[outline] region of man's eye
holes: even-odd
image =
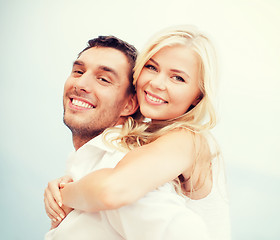
[[[154,66],[150,64],[146,64],[148,65],[145,65],[145,68],[149,69],[153,71],[157,71],[157,68]]]
[[[77,70],[76,70],[72,72],[76,73],[74,74],[82,75],[83,73],[83,71]]]
[[[103,82],[107,83],[111,83],[109,82],[111,81],[103,77],[99,77],[98,79]]]

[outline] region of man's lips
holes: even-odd
[[[146,91],[143,92],[145,92],[146,100],[149,100],[147,101],[155,104],[159,104],[168,103],[168,102],[156,95]]]
[[[95,108],[95,106],[87,101],[82,99],[74,98],[70,98],[70,102],[73,107],[80,109],[91,109]]]

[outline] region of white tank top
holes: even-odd
[[[231,239],[230,234],[230,228],[229,205],[228,196],[226,188],[224,169],[222,162],[215,159],[212,162],[212,169],[213,183],[211,191],[206,197],[198,200],[193,200],[185,196],[186,201],[186,205],[201,216],[205,222],[208,228],[211,239],[216,240],[226,240]]]

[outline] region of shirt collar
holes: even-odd
[[[94,138],[85,144],[84,146],[92,146],[98,148],[107,152],[113,152],[115,149],[114,148],[109,146],[109,142],[108,144],[105,139],[106,139],[105,134],[103,133],[99,135]]]
[[[116,150],[113,146],[110,146],[110,139],[119,135],[118,134],[117,132],[107,132],[107,134],[106,131],[97,136],[92,139],[85,144],[76,151],[77,152],[82,151],[80,150],[85,149],[88,147],[95,147],[104,151],[112,153],[113,152]],[[121,128],[123,126],[119,125],[115,127]],[[114,145],[116,145],[116,143],[111,143]]]

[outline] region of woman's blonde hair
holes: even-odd
[[[138,56],[134,70],[134,85],[137,86],[137,80],[144,66],[150,58],[164,47],[170,47],[180,45],[186,46],[191,49],[196,53],[200,63],[199,70],[199,87],[201,92],[200,101],[196,106],[192,106],[186,113],[176,118],[167,120],[157,121],[149,123],[143,121],[143,116],[136,118],[129,118],[122,129],[118,129],[120,136],[118,139],[118,144],[127,149],[131,149],[151,142],[170,131],[177,129],[187,129],[193,132],[195,140],[195,135],[200,134],[200,139],[207,139],[201,137],[206,131],[212,129],[216,124],[216,114],[214,106],[215,104],[215,93],[217,77],[216,72],[216,57],[214,48],[210,40],[203,33],[199,31],[193,26],[186,25],[184,26],[179,26],[166,29],[155,35],[148,43],[142,52]],[[202,146],[197,149],[196,163],[200,162],[199,155],[201,148],[204,144],[198,144]],[[209,159],[206,162],[204,158],[205,164],[210,164]]]

